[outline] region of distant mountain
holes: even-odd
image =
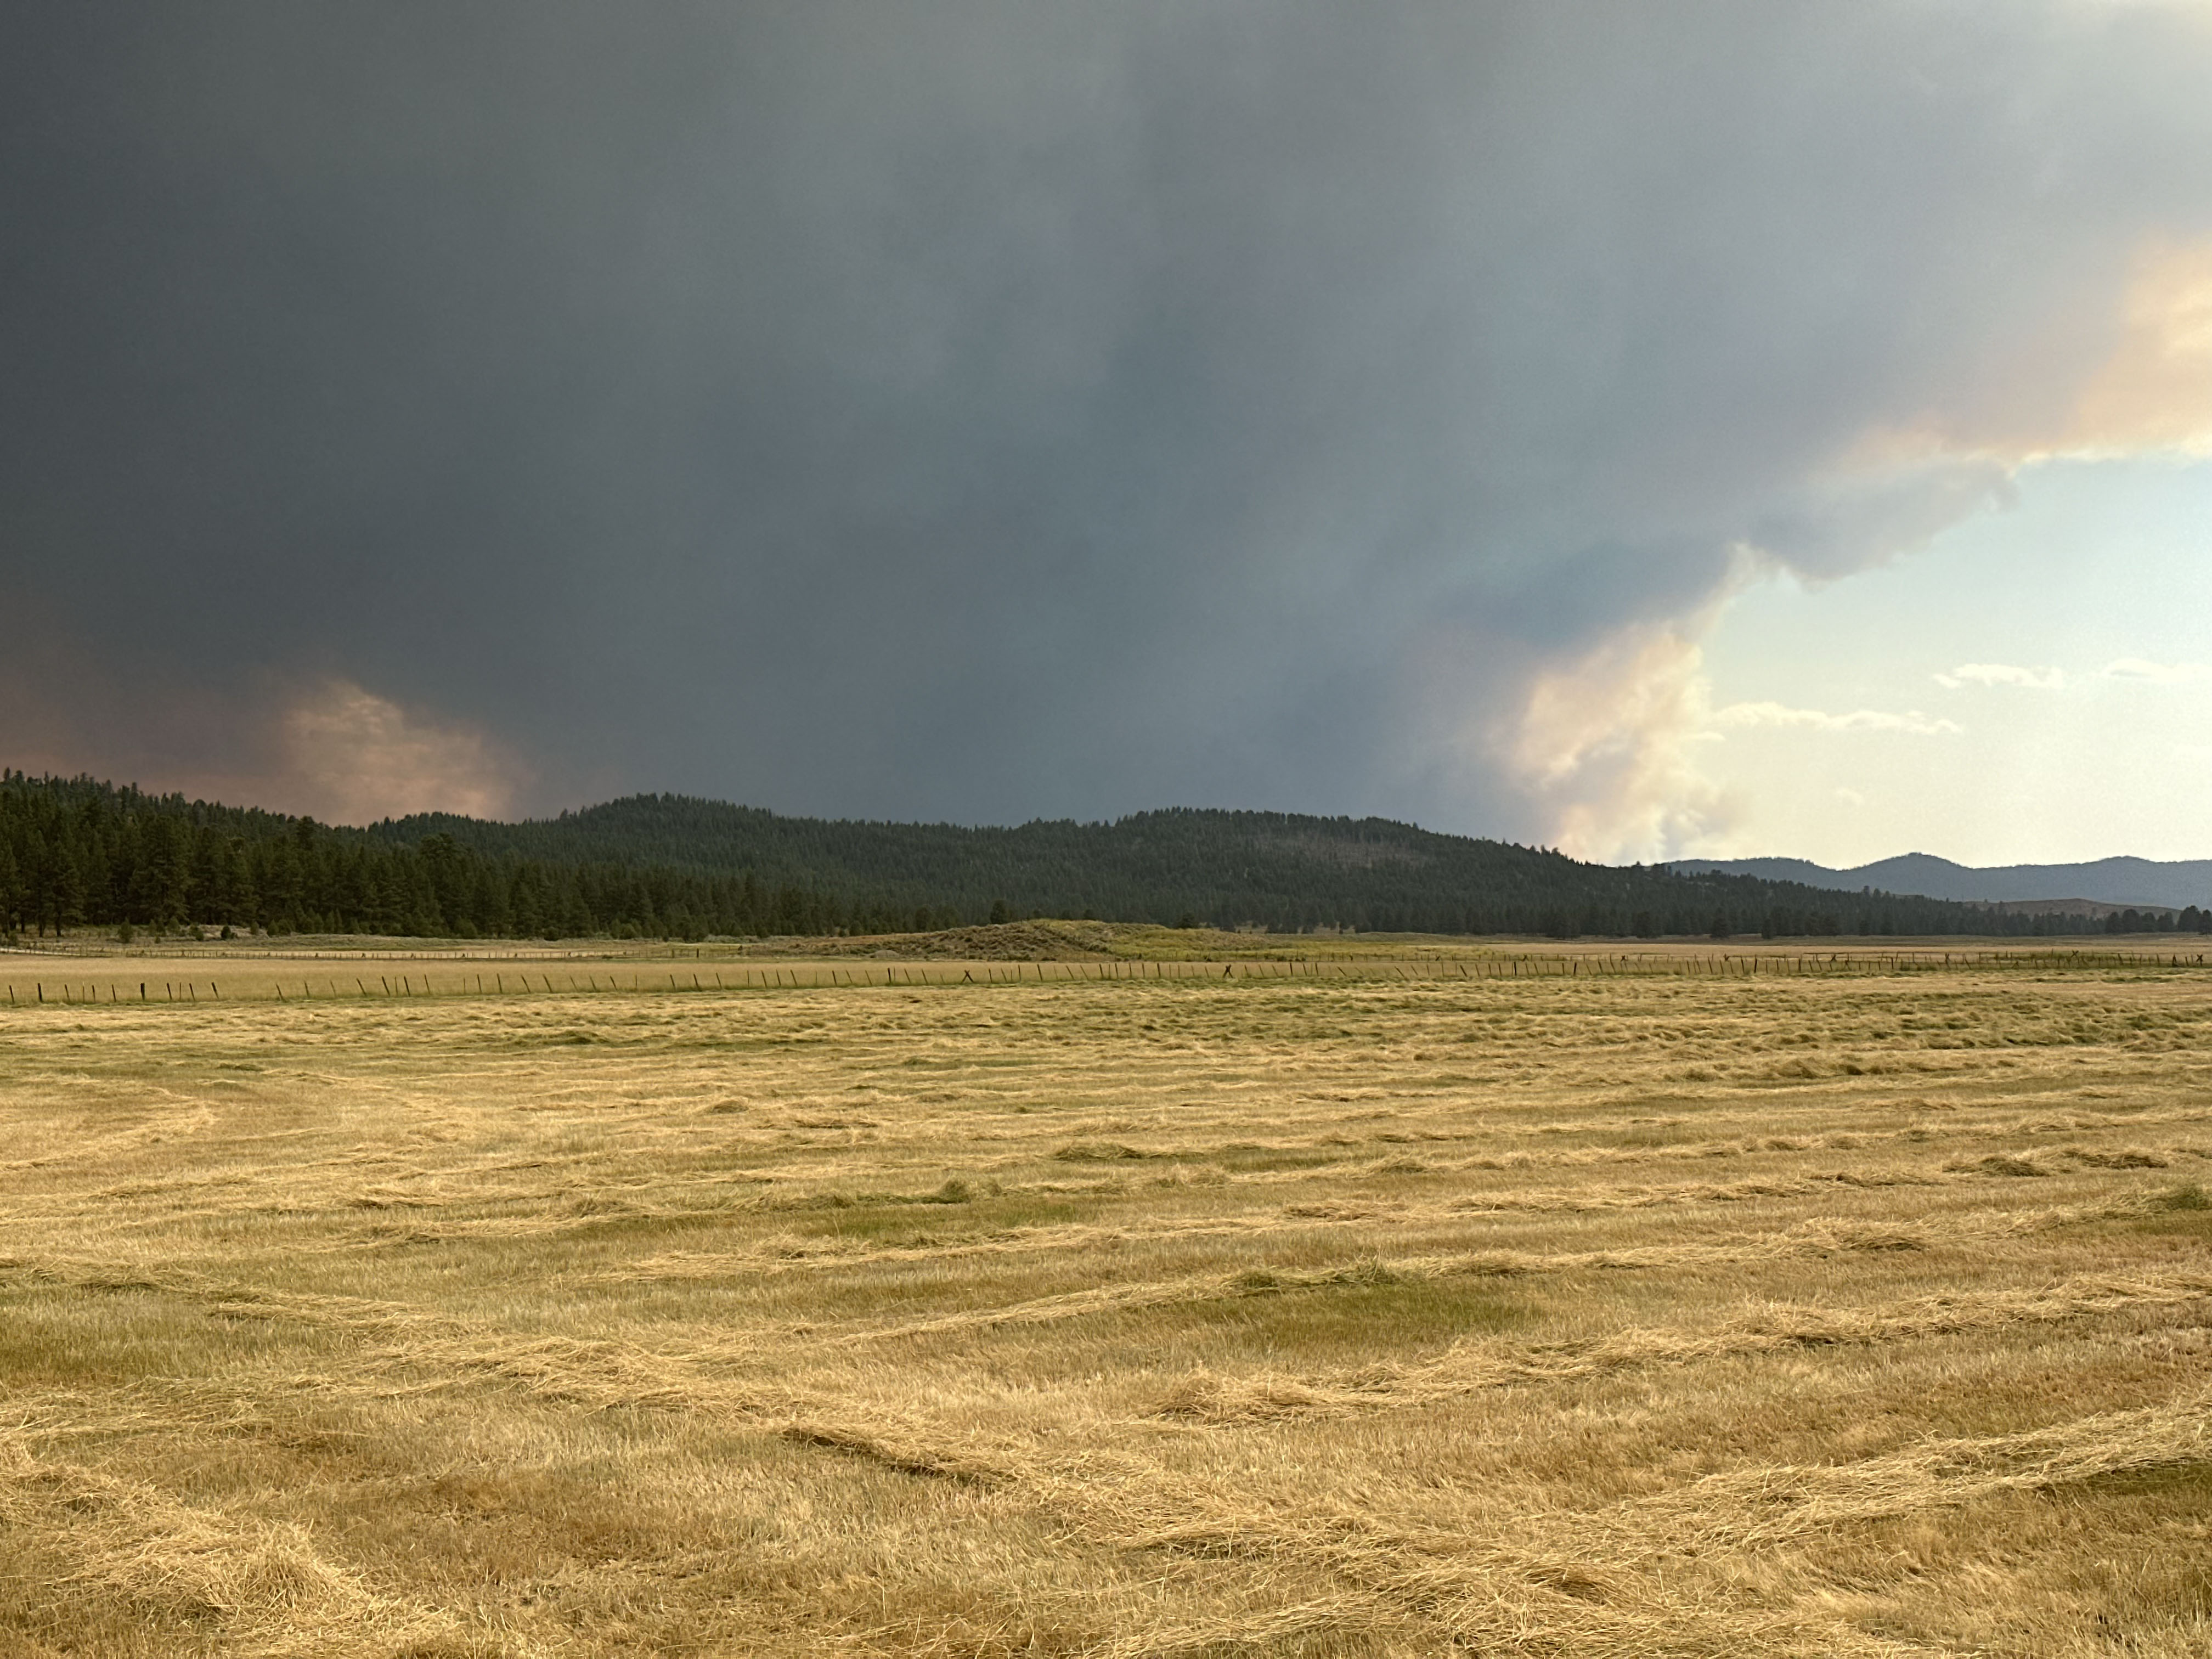
[[[1679,873],[1739,875],[1856,893],[1863,889],[1962,902],[2006,902],[2085,900],[2105,905],[2177,908],[2212,906],[2212,859],[2161,862],[2121,855],[2087,863],[1974,867],[1915,852],[1847,869],[1833,869],[1796,858],[1762,858],[1733,860],[1676,860],[1668,866]]]

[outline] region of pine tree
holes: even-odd
[[[12,939],[17,933],[26,901],[20,872],[12,848],[4,836],[0,836],[0,934]]]

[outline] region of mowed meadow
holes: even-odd
[[[818,972],[616,964],[404,963],[295,963],[7,959],[0,1038],[0,1654],[135,1656],[1061,1655],[2203,1655],[2212,1636],[2212,969],[2169,957],[1843,962],[1771,952],[1764,971],[1466,971],[1463,965],[1087,967],[842,964]]]

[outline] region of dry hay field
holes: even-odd
[[[1078,1655],[2204,1655],[2212,1635],[2212,968],[2019,961],[1794,973],[1140,976],[677,985],[671,969],[478,994],[447,963],[417,995],[273,997],[314,964],[238,964],[221,999],[123,1000],[147,964],[6,959],[0,1039],[0,1653],[122,1656]],[[71,975],[115,996],[29,1000]]]

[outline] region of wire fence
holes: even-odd
[[[1515,981],[1682,978],[1757,981],[1988,972],[2171,974],[2212,966],[2212,951],[1927,951],[1503,953],[1410,957],[993,962],[940,961],[763,963],[698,963],[663,969],[633,961],[583,968],[565,958],[416,957],[352,972],[244,973],[204,978],[155,978],[94,969],[63,980],[9,978],[6,986],[9,1007],[187,1005],[246,1001],[295,1002],[459,997],[681,995],[793,991],[1129,983],[1182,984]],[[277,958],[273,954],[248,960],[331,963],[333,956]],[[488,965],[456,973],[449,964],[481,960]],[[542,964],[566,962],[557,973]]]

